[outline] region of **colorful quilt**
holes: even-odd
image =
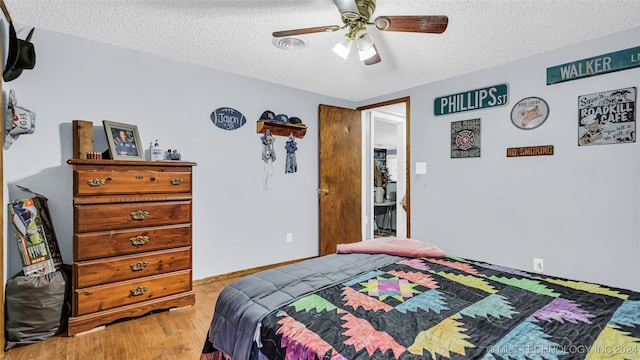
[[[324,359],[640,359],[640,293],[594,284],[521,271],[476,261],[448,256],[444,258],[406,258],[356,277],[308,294],[271,312],[261,321],[259,358],[303,360]]]

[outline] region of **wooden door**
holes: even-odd
[[[362,136],[361,111],[336,107],[320,104],[319,109],[319,207],[319,232],[320,256],[335,253],[337,244],[358,242],[362,240],[362,149]]]

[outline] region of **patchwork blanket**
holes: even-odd
[[[250,335],[259,334],[254,344],[262,343],[259,351],[230,354],[234,360],[257,359],[483,359],[491,360],[524,359],[640,359],[640,293],[601,285],[512,269],[478,261],[449,256],[444,258],[398,258],[380,266],[370,266],[370,270],[355,276],[349,276],[298,296],[287,302],[272,308],[265,306],[259,320],[260,332],[249,331]]]
[[[263,319],[261,331],[262,353],[268,359],[551,359],[640,359],[640,293],[511,269],[472,260],[451,257],[441,258],[403,259],[392,264],[310,294],[277,309]]]

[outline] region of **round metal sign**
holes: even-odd
[[[512,109],[511,114],[511,122],[517,127],[524,130],[534,129],[540,126],[547,120],[549,113],[549,107],[545,100],[537,97],[527,97],[517,102]]]

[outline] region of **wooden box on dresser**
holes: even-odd
[[[73,166],[73,201],[74,213],[72,283],[72,312],[68,325],[68,335],[74,335],[114,321],[142,315],[154,310],[188,306],[195,304],[195,295],[192,289],[192,223],[192,169],[195,163],[175,161],[138,161],[69,159],[68,163]]]

